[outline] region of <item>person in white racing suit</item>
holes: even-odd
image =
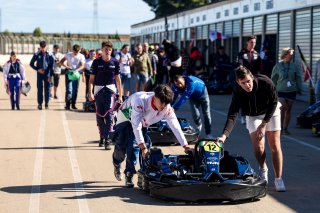
[[[181,128],[173,109],[170,104],[173,98],[173,93],[170,87],[166,85],[158,85],[153,92],[137,92],[132,95],[120,106],[117,117],[117,123],[114,129],[117,134],[113,156],[114,174],[118,181],[122,181],[121,164],[126,158],[126,167],[124,171],[125,177],[125,185],[130,188],[134,186],[132,179],[133,176],[136,172],[135,167],[139,152],[139,148],[141,151],[143,159],[146,157],[150,146],[150,140],[147,133],[147,127],[164,119],[166,120],[185,152],[189,152],[190,148]]]

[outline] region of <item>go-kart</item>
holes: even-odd
[[[172,144],[179,143],[169,126],[166,120],[162,120],[152,125],[148,128],[148,133],[151,140],[153,144]],[[198,139],[198,133],[189,123],[185,118],[178,118],[181,128],[189,144],[197,141]]]
[[[320,136],[320,118],[318,121],[312,124],[312,132],[315,136],[316,135]]]
[[[241,156],[231,155],[223,149],[222,144],[212,140],[199,140],[195,145],[195,152],[187,155],[163,155],[161,149],[155,148],[151,148],[148,156],[144,159],[140,159],[140,169],[138,172],[138,185],[142,190],[146,191],[153,197],[173,201],[201,202],[206,201],[251,201],[262,197],[266,195],[267,186],[267,182],[261,179],[257,176],[247,160]]]
[[[297,117],[297,126],[304,128],[311,128],[313,123],[318,121],[320,118],[320,101],[319,101],[314,104],[310,106],[298,116]]]

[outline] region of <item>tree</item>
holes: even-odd
[[[35,28],[33,32],[33,36],[37,37],[41,37],[42,36],[42,32],[40,28],[41,27],[36,27],[38,28]]]
[[[12,35],[10,34],[12,33],[7,30],[7,29],[3,32],[3,35],[8,36]]]
[[[208,3],[222,1],[220,0],[213,1],[207,0],[168,0],[164,1],[160,0],[142,0],[145,2],[151,7],[151,12],[152,10],[155,14],[157,19],[158,18],[173,14],[182,10],[185,10],[190,9],[208,4]]]

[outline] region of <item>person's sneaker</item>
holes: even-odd
[[[281,178],[275,178],[274,185],[275,183],[275,190],[278,192],[285,192],[286,190],[283,179]]]
[[[42,105],[38,105],[38,110],[42,110]]]
[[[118,165],[114,164],[114,175],[117,180],[120,181],[122,180],[122,175],[120,165]]]
[[[260,179],[265,180],[266,180],[267,184],[268,182],[268,168],[259,168],[259,173],[258,174],[260,178]]]
[[[99,145],[99,147],[102,147],[104,144],[104,139],[102,138],[100,138]]]
[[[72,105],[72,107],[71,108],[75,110],[79,109],[75,106],[77,105]]]
[[[246,124],[246,117],[245,116],[241,116],[241,124]]]
[[[134,184],[132,180],[133,178],[133,174],[129,173],[126,173],[125,180],[125,184],[127,188],[133,188],[134,186]]]
[[[111,150],[111,146],[110,143],[111,145],[110,141],[111,143],[110,139],[105,139],[105,144],[104,142],[105,150]]]
[[[207,134],[206,137],[206,139],[214,139],[213,135],[209,134]]]
[[[70,106],[65,106],[65,110],[70,110]]]
[[[59,98],[55,95],[54,94],[54,99],[58,99]]]
[[[49,107],[48,105],[45,105],[45,108],[46,110],[50,108]]]

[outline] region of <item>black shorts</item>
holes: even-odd
[[[59,84],[60,74],[54,74],[53,77],[53,83],[54,87],[58,87]]]

